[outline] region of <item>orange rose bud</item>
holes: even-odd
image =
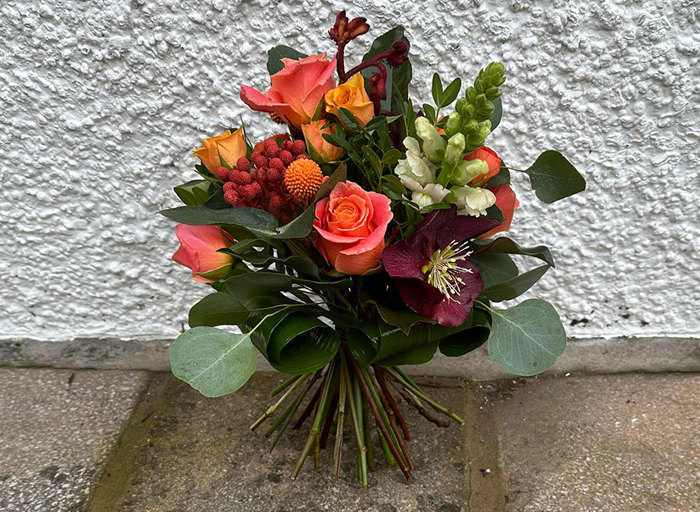
[[[229,130],[219,135],[203,140],[203,148],[198,148],[192,155],[199,158],[204,165],[212,172],[222,165],[221,160],[223,160],[229,167],[233,167],[239,158],[246,156],[246,144],[242,132],[242,128],[240,128],[233,133]]]
[[[355,117],[362,127],[374,117],[374,106],[365,89],[363,76],[359,72],[354,75],[346,82],[332,89],[325,94],[326,108],[326,112],[333,114],[340,120],[339,109],[344,108],[350,111]]]
[[[331,134],[336,132],[335,126],[331,126],[323,127],[329,123],[325,120],[318,120],[301,126],[306,143],[306,149],[311,158],[318,163],[323,163],[338,160],[345,153],[342,148],[332,145],[323,138],[323,134]]]

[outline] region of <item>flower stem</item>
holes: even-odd
[[[271,398],[275,396],[286,389],[288,386],[292,384],[297,380],[303,376],[301,375],[293,375],[282,383],[282,384],[270,392],[270,396]]]
[[[346,374],[347,370],[345,363],[341,356],[340,366],[339,385],[339,396],[337,414],[337,421],[334,452],[334,475],[339,478],[340,475],[340,466],[342,453],[343,431],[347,390]]]
[[[297,397],[289,409],[285,412],[286,416],[270,447],[270,451],[271,453],[288,426],[294,414],[300,405],[304,398],[308,393],[317,379],[320,377],[320,373],[315,371],[314,375],[302,392]],[[268,434],[266,431],[266,437]],[[268,430],[268,432],[273,433]]]
[[[379,411],[376,403],[368,386],[369,383],[364,378],[362,369],[350,354],[349,358],[356,376],[360,383],[361,388],[366,401],[367,401],[379,427],[381,432],[406,479],[410,479],[410,473],[403,461],[402,457],[392,439],[387,426],[384,422],[382,416]]]
[[[310,453],[314,446],[319,440],[320,429],[324,414],[330,395],[329,393],[334,371],[335,359],[329,364],[328,369],[319,400],[316,404],[319,404],[312,428],[311,429],[305,445],[298,462],[293,471],[291,476],[292,480],[297,478],[307,457]]]
[[[295,381],[293,385],[287,390],[277,402],[268,408],[262,416],[251,425],[250,430],[254,430],[275,412],[279,406],[287,400],[295,391],[305,380],[311,376],[311,374],[305,374],[299,379]]]
[[[393,368],[387,368],[387,373],[400,382],[404,386],[409,388],[411,392],[426,402],[436,411],[448,416],[462,425],[465,424],[463,420],[451,410],[439,404],[426,395],[399,367],[395,367]]]
[[[367,465],[367,454],[366,441],[368,438],[363,435],[363,431],[361,427],[362,422],[361,413],[361,409],[357,405],[361,402],[355,399],[362,398],[358,387],[354,385],[357,382],[351,378],[352,374],[348,371],[347,364],[341,351],[341,373],[345,380],[347,389],[350,394],[349,407],[350,405],[350,414],[358,449],[358,476],[362,486],[366,488],[368,484]]]

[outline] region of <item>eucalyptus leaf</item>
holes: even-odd
[[[540,373],[550,367],[565,350],[566,342],[566,334],[558,314],[551,304],[539,299],[528,299],[520,304],[503,311],[492,310],[492,320],[491,333],[488,340],[488,351],[491,358],[496,364],[508,371],[517,375],[528,376]]]
[[[538,198],[546,203],[551,203],[585,190],[586,186],[585,180],[569,161],[557,151],[550,150],[542,153],[530,167],[525,170],[529,177],[533,188]]]
[[[180,335],[173,343],[170,349],[170,361],[173,374],[178,378],[186,382],[205,396],[216,397],[231,393],[243,386],[255,371],[257,364],[257,357],[249,335],[229,333],[212,327],[195,327]]]

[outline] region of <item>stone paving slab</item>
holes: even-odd
[[[83,510],[104,462],[128,420],[148,377],[145,372],[35,369],[0,369],[0,512],[54,512]]]
[[[532,379],[474,386],[480,397],[482,413],[494,416],[504,474],[507,512],[639,512],[692,512],[700,508],[700,375],[627,374],[563,379]]]
[[[261,431],[251,432],[249,426],[269,404],[268,392],[283,380],[278,374],[257,374],[237,393],[217,399],[207,399],[185,384],[173,379],[166,389],[161,409],[155,412],[152,423],[136,459],[134,474],[114,510],[141,512],[179,511],[284,512],[298,511],[453,512],[466,511],[466,486],[462,428],[456,423],[445,429],[439,429],[412,411],[407,411],[407,419],[415,425],[411,430],[414,440],[408,444],[417,467],[414,479],[407,483],[397,468],[388,468],[383,460],[378,462],[378,471],[370,474],[370,488],[364,491],[356,480],[353,437],[346,431],[342,479],[331,476],[332,457],[329,449],[322,452],[321,468],[315,472],[310,458],[296,482],[289,478],[305,440],[307,431],[287,431],[273,453],[268,453],[269,441]],[[457,380],[451,386],[426,388],[436,399],[460,414],[464,412],[465,392]],[[101,485],[111,485],[107,478]]]

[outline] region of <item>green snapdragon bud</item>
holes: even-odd
[[[448,137],[450,137],[461,131],[462,123],[462,115],[458,112],[452,112],[448,117],[445,127],[445,131]]]
[[[455,169],[457,165],[462,159],[464,155],[464,151],[466,144],[466,139],[462,133],[457,133],[449,138],[442,161],[441,170],[438,179],[438,183],[445,186],[450,182]]]
[[[442,160],[445,153],[445,142],[444,140],[437,131],[436,127],[425,117],[418,117],[415,122],[416,133],[423,140],[423,151],[428,159],[434,163],[438,163]]]
[[[485,161],[478,159],[472,160],[463,160],[459,162],[452,176],[451,181],[452,184],[458,186],[465,186],[475,178],[480,175],[485,174],[489,171],[488,165]]]

